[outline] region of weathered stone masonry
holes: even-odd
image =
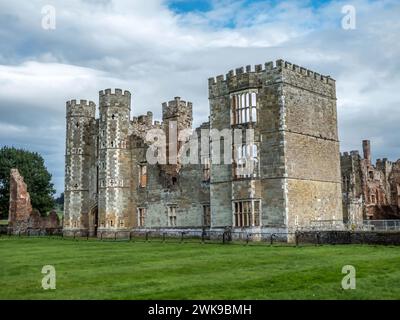
[[[343,201],[344,221],[357,227],[363,224],[363,220],[374,219],[400,219],[400,159],[393,163],[386,158],[377,160],[375,166],[371,160],[371,146],[369,140],[363,140],[363,156],[356,150],[349,152],[344,152],[341,156],[342,185],[343,193]]]
[[[262,66],[239,68],[224,75],[209,79],[210,121],[195,130],[201,143],[201,129],[222,130],[231,134],[231,129],[254,129],[254,141],[247,141],[244,133],[242,142],[227,145],[222,133],[219,149],[213,140],[207,149],[198,154],[201,164],[168,163],[164,164],[148,164],[146,155],[149,145],[145,140],[146,132],[151,129],[161,129],[174,139],[184,130],[192,128],[192,104],[177,97],[171,101],[162,105],[163,122],[152,121],[152,112],[130,119],[131,96],[129,92],[116,89],[114,93],[109,89],[100,92],[100,118],[95,120],[95,104],[84,100],[67,102],[67,131],[64,232],[79,231],[89,232],[94,235],[100,231],[131,230],[135,228],[230,228],[270,231],[284,231],[309,226],[315,221],[325,221],[328,228],[342,219],[340,164],[337,125],[335,81],[330,78],[278,59],[275,64],[270,62]],[[211,160],[227,147],[235,158],[232,164],[216,164]],[[167,145],[167,155],[175,152],[172,145]],[[243,173],[242,168],[251,168],[251,172]]]

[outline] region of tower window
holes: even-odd
[[[231,124],[233,125],[253,122],[257,122],[257,96],[256,92],[245,92],[243,93],[237,93],[231,95]]]
[[[116,116],[114,115],[116,114],[112,114],[111,118],[114,120]]]
[[[234,178],[246,178],[257,177],[259,168],[258,163],[258,152],[257,145],[253,144],[248,145],[244,144],[243,145],[235,147],[235,156],[233,170],[234,168]]]
[[[373,205],[374,203],[375,205],[376,201],[375,195],[371,195],[370,197],[370,201]]]

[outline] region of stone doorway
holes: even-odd
[[[97,237],[98,223],[98,207],[96,206],[92,208],[90,213],[91,225],[91,236],[93,236]]]

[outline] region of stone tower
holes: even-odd
[[[96,107],[95,102],[83,100],[78,101],[74,100],[66,102],[66,126],[67,124],[66,137],[65,170],[65,188],[64,211],[64,228],[65,232],[73,231],[77,232],[81,231],[85,233],[88,229],[88,216],[90,207],[89,198],[89,191],[90,169],[91,165],[95,160],[95,146],[93,142],[93,132],[96,123],[95,118],[95,111]]]
[[[99,150],[98,163],[99,169],[98,173],[99,187],[98,199],[99,231],[125,230],[133,226],[133,213],[131,192],[132,186],[132,167],[131,154],[129,140],[129,135],[131,100],[131,96],[130,92],[116,89],[114,94],[110,88],[99,92],[100,117],[99,122]]]
[[[175,97],[174,100],[162,103],[162,112],[163,128],[166,135],[166,150],[167,164],[162,166],[162,170],[173,179],[177,179],[177,176],[180,169],[180,165],[178,159],[178,152],[183,142],[178,141],[179,134],[183,129],[192,129],[192,103],[184,101],[179,97]]]
[[[266,63],[264,67],[257,64],[253,70],[250,66],[230,71],[227,75],[209,79],[210,129],[254,129],[254,139],[250,144],[243,140],[242,147],[233,145],[233,154],[239,155],[232,165],[212,164],[211,171],[210,201],[211,205],[212,227],[221,227],[228,226],[262,228],[267,231],[276,229],[289,230],[311,226],[318,221],[325,223],[327,228],[342,220],[340,164],[337,125],[335,81],[328,76],[324,76],[282,60]],[[236,169],[248,166],[252,164],[250,173],[240,174]]]

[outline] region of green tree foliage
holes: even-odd
[[[4,218],[8,217],[9,203],[9,191],[10,169],[17,168],[23,177],[28,189],[31,199],[32,207],[39,210],[41,214],[45,214],[49,211],[53,209],[54,203],[53,196],[55,192],[54,186],[51,181],[52,176],[46,169],[42,156],[38,153],[12,147],[4,147],[0,149],[0,215]]]

